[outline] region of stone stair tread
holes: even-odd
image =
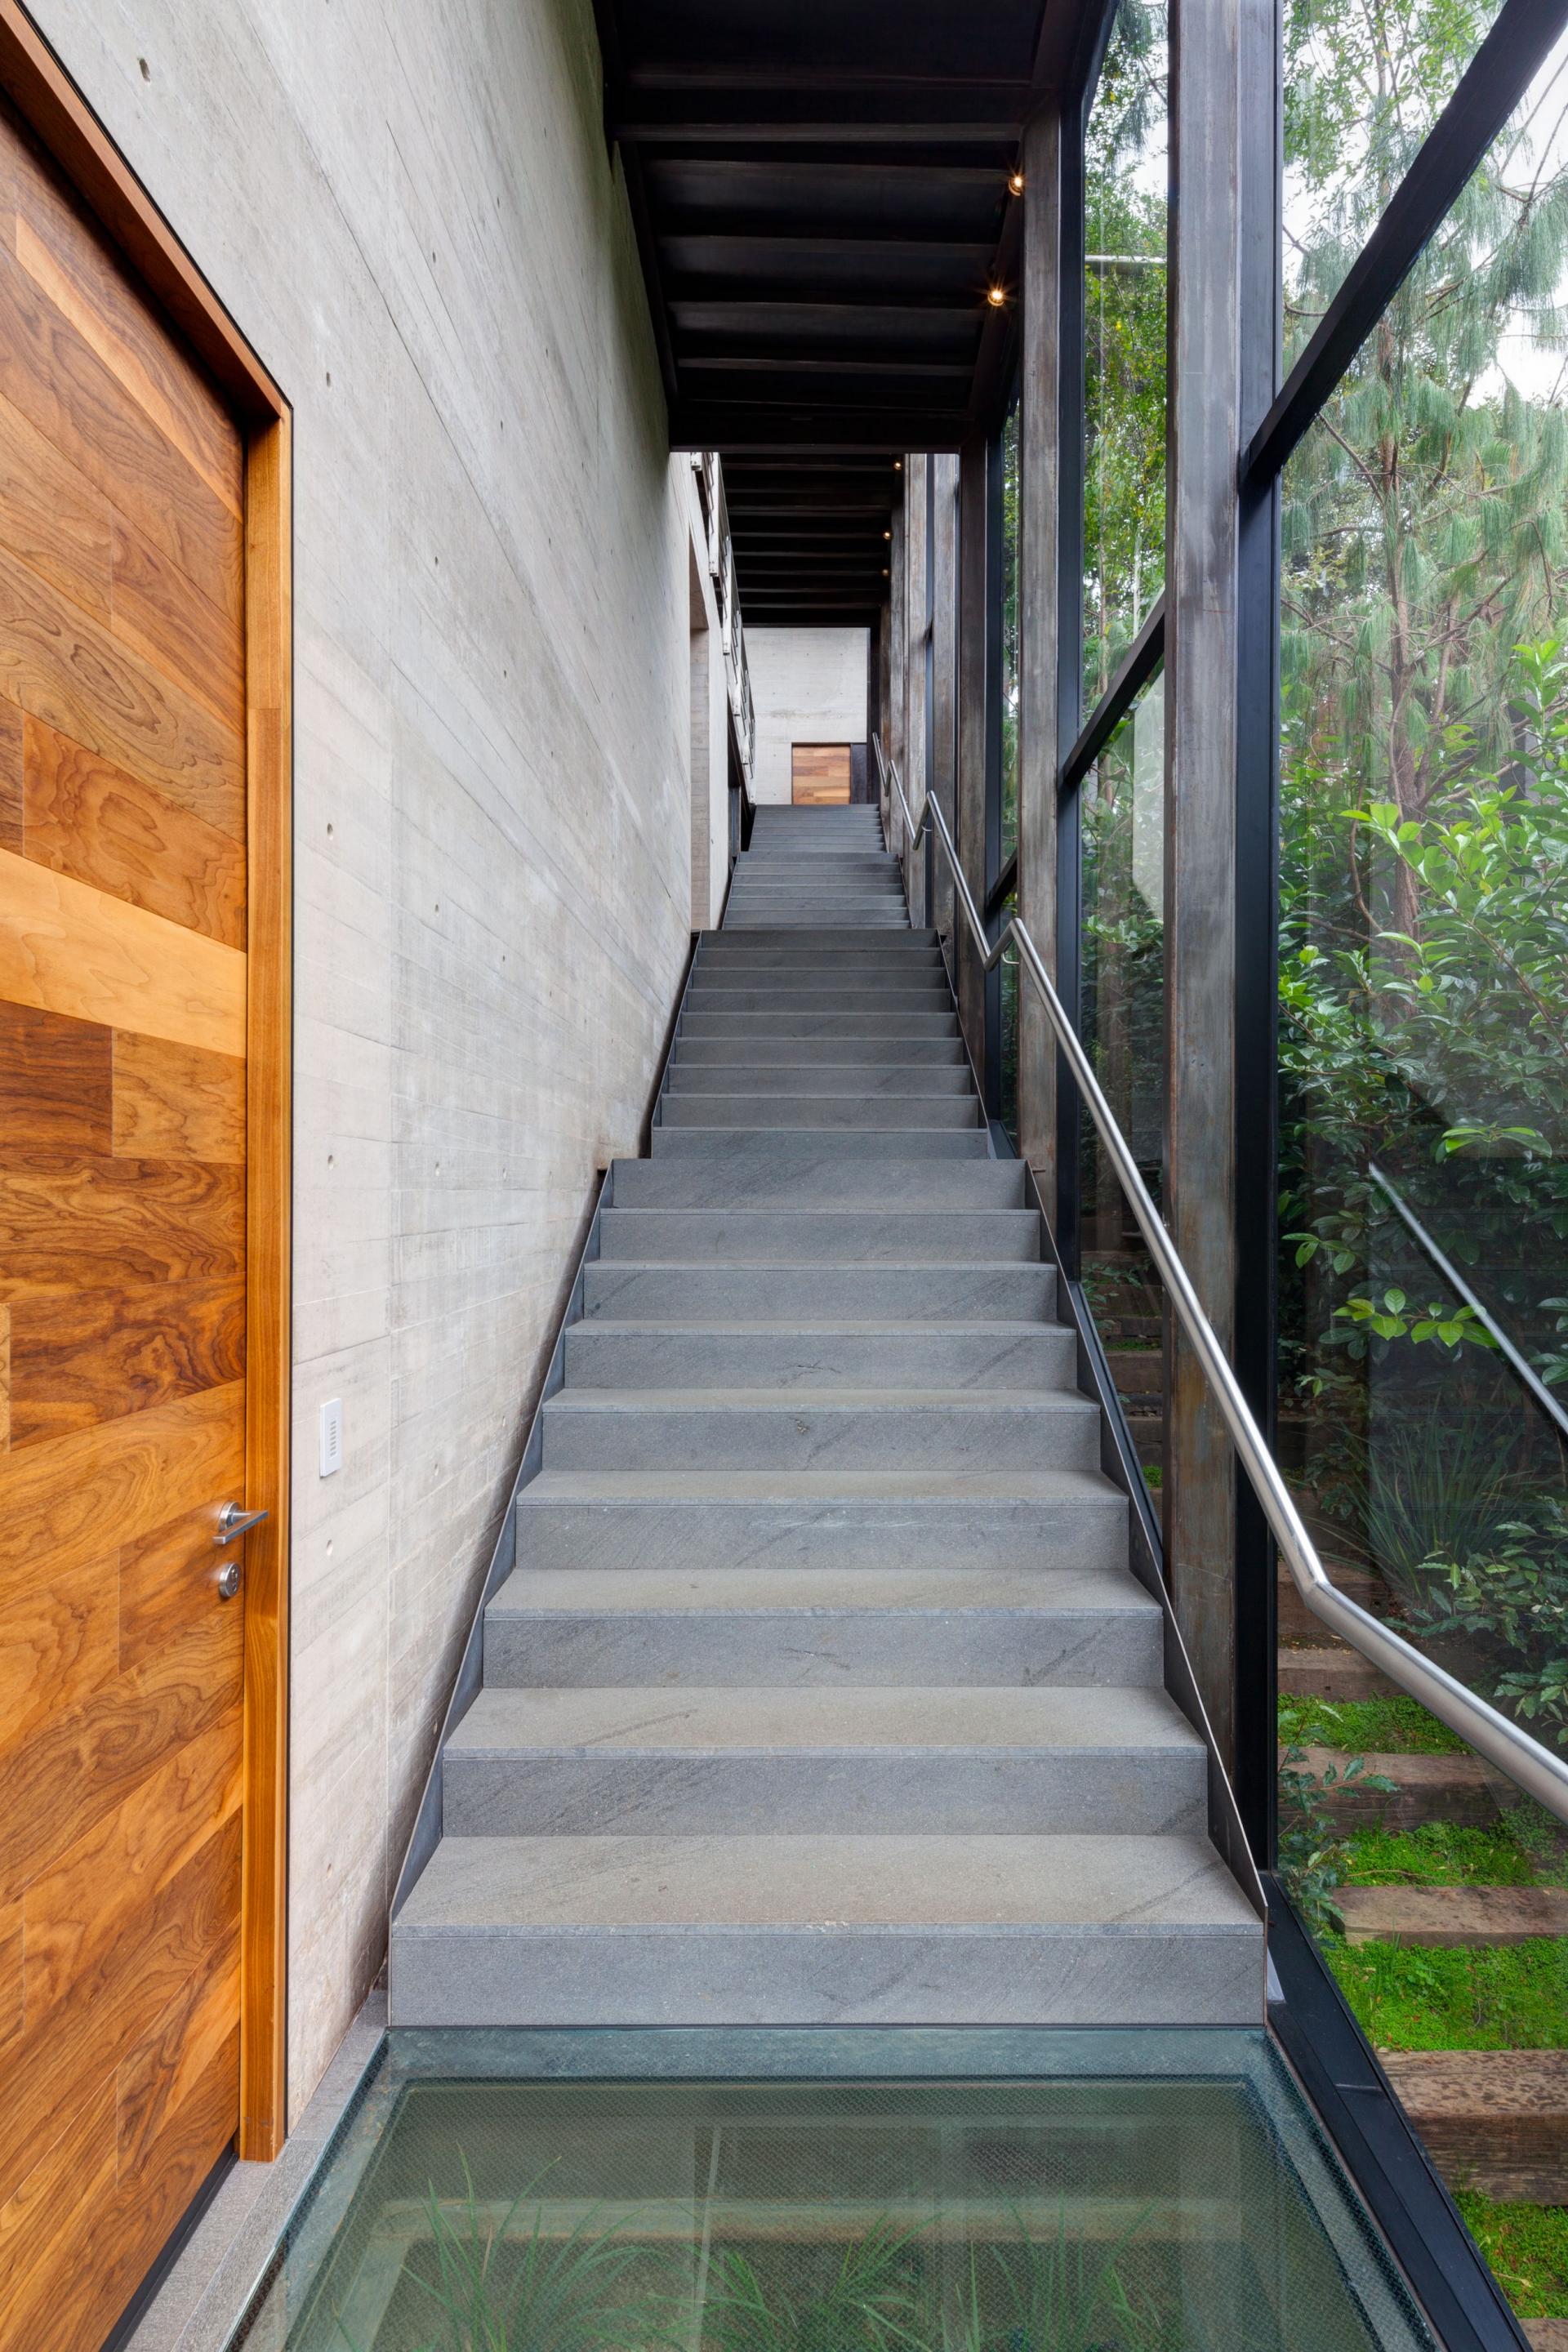
[[[647,1755],[858,1756],[984,1752],[997,1757],[1055,1751],[1114,1759],[1133,1752],[1184,1756],[1202,1747],[1199,1738],[1164,1691],[1143,1686],[858,1685],[844,1688],[760,1685],[708,1688],[482,1688],[449,1739],[447,1754],[455,1759],[544,1749]]]
[[[916,1836],[495,1837],[444,1840],[398,1917],[401,1931],[453,1925],[472,1929],[506,1928],[521,1936],[563,1927],[601,1929],[637,1925],[721,1933],[741,1926],[817,1933],[828,1926],[969,1927],[1090,1927],[1122,1937],[1165,1936],[1198,1929],[1242,1937],[1261,1950],[1260,1924],[1208,1843],[1186,1835]]]
[[[1007,1339],[1017,1338],[1021,1326],[1015,1320],[890,1318],[860,1319],[784,1318],[695,1318],[662,1320],[622,1319],[597,1314],[580,1328],[595,1334],[635,1335],[675,1335],[691,1333],[717,1337],[746,1337],[773,1334],[902,1338],[920,1335],[941,1339],[967,1334]],[[1024,1330],[1066,1333],[1069,1328],[1053,1321],[1023,1325]]]
[[[487,1604],[490,1614],[616,1611],[628,1614],[735,1612],[788,1614],[926,1612],[945,1616],[966,1611],[1121,1613],[1158,1618],[1159,1606],[1128,1570],[1091,1567],[946,1569],[892,1567],[879,1570],[731,1568],[540,1569],[518,1566]]]
[[[914,1389],[793,1388],[594,1388],[567,1385],[545,1402],[545,1412],[577,1411],[600,1413],[629,1411],[703,1410],[715,1412],[857,1412],[882,1410],[893,1414],[925,1408],[1024,1414],[1067,1412],[1081,1416],[1097,1414],[1098,1407],[1076,1390],[984,1388]]]
[[[990,1500],[1043,1505],[1090,1497],[1124,1505],[1124,1496],[1101,1472],[1065,1466],[1033,1470],[837,1470],[833,1472],[771,1469],[674,1470],[664,1471],[543,1468],[523,1491],[519,1507],[558,1500],[676,1500],[698,1502],[709,1498],[805,1503],[828,1498],[841,1501],[893,1502],[913,1508],[936,1500],[956,1500],[977,1506]]]
[[[722,929],[700,940],[658,1125],[640,1160],[617,1162],[558,1388],[544,1402],[542,1463],[517,1500],[514,1566],[485,1606],[483,1683],[445,1744],[442,1836],[392,1927],[391,2011],[403,2026],[933,2023],[1259,2025],[1263,2015],[1263,1928],[1247,1897],[1205,1837],[1206,1748],[1163,1685],[1163,1612],[1130,1566],[1127,1498],[1099,1467],[1098,1407],[1074,1385],[1072,1345],[1018,1165],[994,1153],[935,930],[910,927],[902,876],[872,807],[806,812],[757,810],[752,844],[733,870]]]

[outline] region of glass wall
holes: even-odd
[[[1287,463],[1282,482],[1279,1407],[1281,1455],[1335,1580],[1545,1742],[1568,1746],[1568,50],[1555,51]],[[1568,2040],[1568,1834],[1283,1592],[1279,1627],[1280,1866],[1304,1916],[1522,2315],[1568,2313],[1568,2136],[1530,2126]],[[1286,51],[1312,66],[1287,116],[1287,338],[1309,333],[1484,31],[1489,11],[1406,4],[1375,15],[1344,7],[1292,10]]]
[[[1500,0],[1444,0],[1441,5],[1411,6],[1410,0],[1293,0],[1284,12],[1285,188],[1283,262],[1286,362],[1288,366],[1311,334],[1447,102],[1497,12]]]
[[[1005,418],[1001,439],[1002,560],[1000,629],[1001,698],[1000,782],[1000,838],[998,871],[1017,853],[1021,671],[1019,577],[1021,499],[1020,457],[1020,404],[1016,394]]]
[[[1166,221],[1168,209],[1166,120],[1167,42],[1165,8],[1142,0],[1121,0],[1085,131],[1085,187],[1083,708],[1092,709],[1163,586],[1165,530]]]
[[[1161,1198],[1164,1121],[1163,686],[1158,676],[1117,730],[1079,788],[1081,864],[1081,1032],[1110,1108],[1157,1203]],[[1156,1489],[1161,1479],[1163,1365],[1161,1295],[1123,1191],[1091,1125],[1084,1119],[1080,1130],[1079,1234],[1081,1277],[1148,1481]]]

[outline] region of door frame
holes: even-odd
[[[246,1539],[243,1693],[240,2096],[237,2154],[269,2161],[286,2138],[288,1642],[290,1382],[292,759],[292,413],[289,403],[18,1],[0,0],[0,87],[142,282],[153,302],[193,348],[230,403],[246,441],[244,562],[247,834],[246,1507],[269,1515]]]

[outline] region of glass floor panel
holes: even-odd
[[[1435,2342],[1282,2062],[1261,2032],[395,2032],[323,2160],[235,2346],[251,2352],[1361,2352]]]

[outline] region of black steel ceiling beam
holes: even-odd
[[[830,324],[840,320],[869,322],[878,319],[942,314],[980,326],[987,281],[977,280],[972,290],[900,289],[882,294],[861,294],[830,286],[809,289],[795,281],[754,278],[742,280],[732,288],[707,278],[671,275],[664,280],[667,298],[678,319],[689,313],[722,311],[732,320],[758,313],[763,325],[770,323],[766,314],[783,312],[820,319]],[[721,321],[709,319],[707,324],[717,329]]]
[[[1027,83],[969,82],[947,79],[900,83],[886,79],[794,84],[643,86],[628,79],[612,89],[606,116],[611,135],[625,144],[700,144],[708,138],[731,142],[753,134],[778,142],[830,138],[841,145],[925,143],[931,146],[995,139],[1016,142],[1035,100]]]
[[[813,449],[824,446],[942,452],[958,450],[972,430],[967,412],[908,410],[848,410],[828,404],[813,410],[787,411],[740,404],[708,404],[684,396],[674,404],[670,417],[671,448],[677,450],[718,449],[724,452],[747,447]]]
[[[920,380],[933,384],[939,397],[946,382],[960,387],[965,398],[973,380],[973,366],[963,363],[889,361],[870,355],[862,359],[822,358],[805,350],[759,359],[748,354],[683,355],[679,364],[683,377],[701,376],[700,397],[717,397],[713,376],[760,377],[771,383],[798,383],[801,380],[849,379],[856,385],[856,398],[870,384],[879,385],[888,397],[918,396]],[[796,395],[794,390],[781,391],[780,396],[793,400]],[[751,396],[749,387],[740,396]]]

